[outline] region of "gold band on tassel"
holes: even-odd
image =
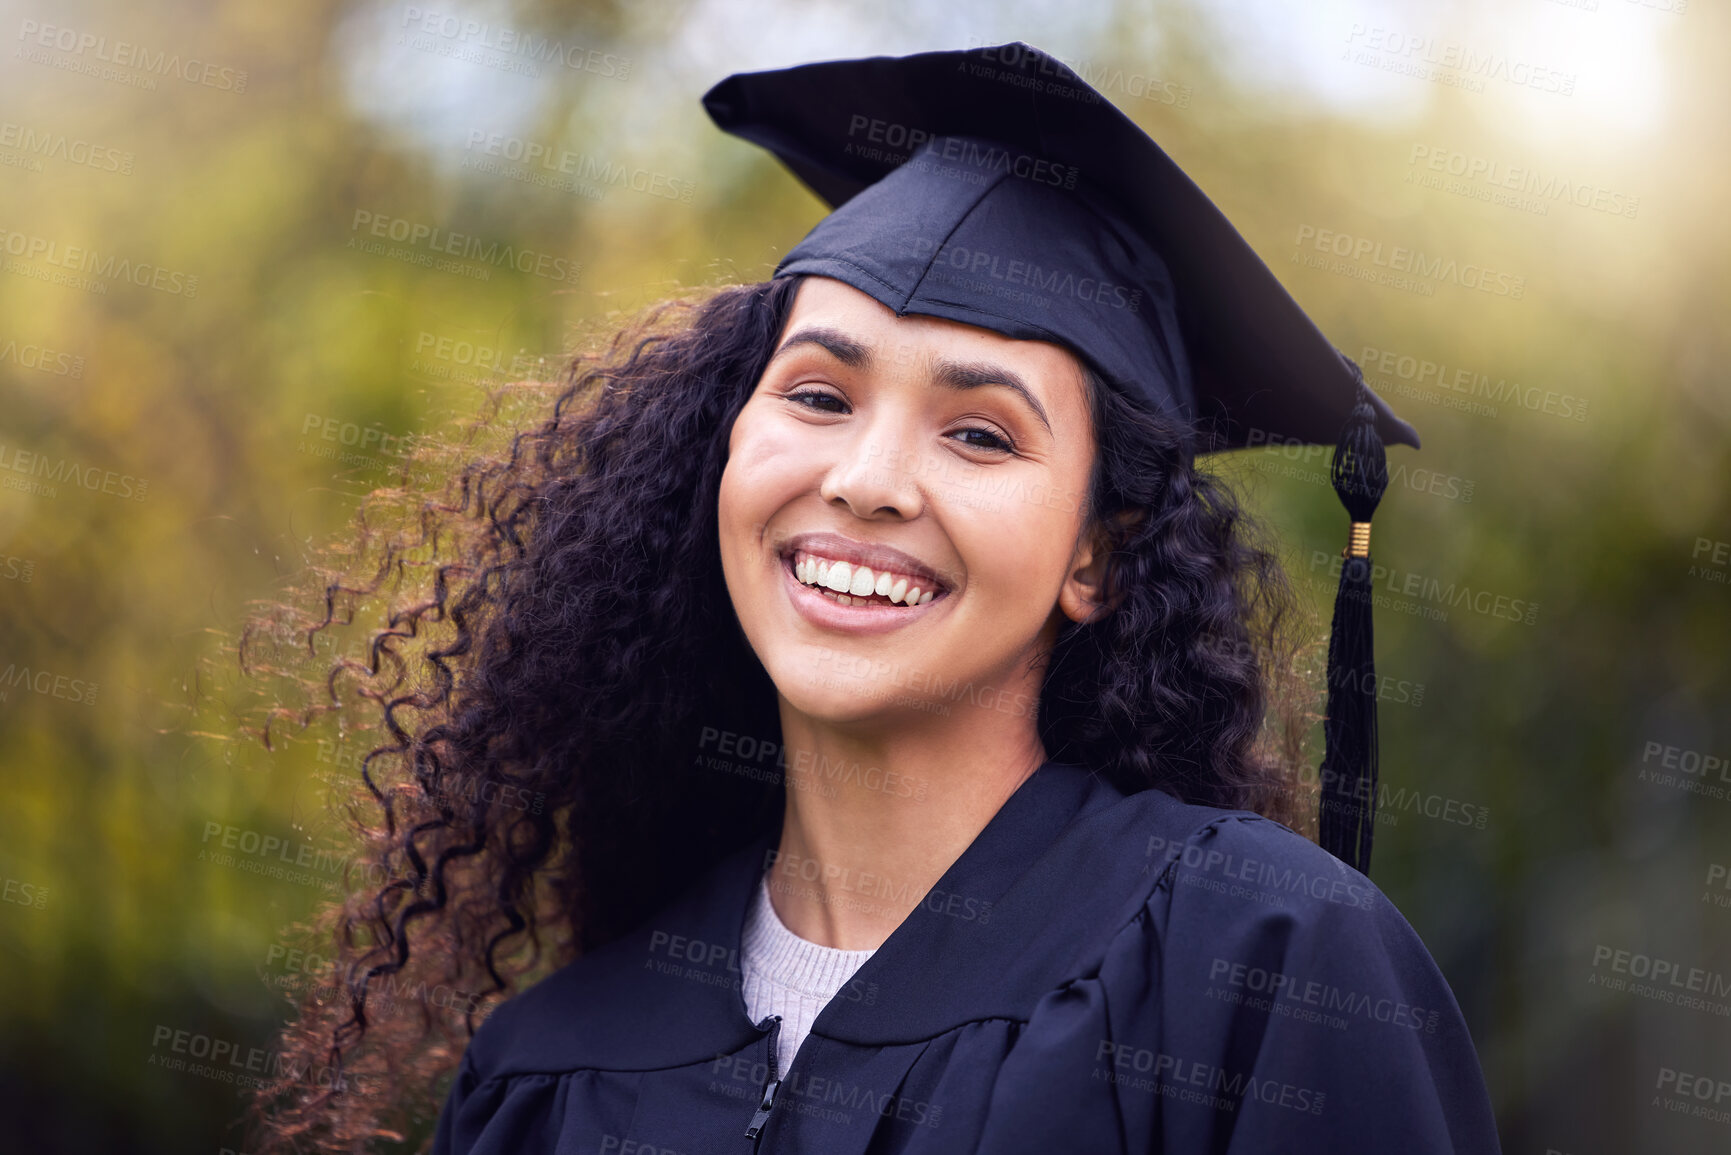
[[[1342,551],[1342,557],[1368,558],[1371,522],[1350,522],[1350,537],[1348,545]]]

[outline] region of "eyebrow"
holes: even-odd
[[[808,327],[798,331],[787,339],[775,352],[770,359],[771,363],[794,348],[804,345],[816,345],[824,349],[849,368],[860,369],[869,369],[872,362],[872,351],[865,345],[832,328],[822,327]]]
[[[985,361],[958,362],[940,358],[934,366],[933,381],[940,386],[957,390],[966,390],[988,385],[1001,385],[1019,394],[1050,435],[1052,426],[1043,406],[1019,375],[1006,367]],[[788,338],[771,357],[771,362],[799,345],[817,345],[851,369],[870,371],[874,356],[870,347],[833,328],[815,326],[801,329]]]

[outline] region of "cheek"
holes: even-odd
[[[747,536],[755,539],[778,510],[810,487],[808,455],[800,455],[798,441],[776,433],[761,422],[749,422],[743,413],[730,440],[729,456],[720,481],[718,518],[724,532],[723,551],[725,557],[730,545],[743,544]]]
[[[965,564],[970,585],[982,596],[972,602],[976,612],[1043,619],[1052,609],[1070,559],[1076,531],[1076,517],[1063,509],[1046,505],[1042,494],[1004,498],[995,509],[955,508],[946,519],[948,529]]]
[[[730,454],[723,478],[724,489],[731,486],[737,498],[743,501],[769,501],[786,498],[798,489],[814,487],[818,464],[811,438],[801,436],[800,431],[772,421],[745,421],[743,414],[730,443]]]

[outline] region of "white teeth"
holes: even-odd
[[[796,560],[793,568],[797,580],[806,585],[820,587],[833,592],[839,604],[850,605],[857,601],[864,602],[874,595],[888,598],[891,602],[913,606],[932,601],[936,590],[924,590],[911,579],[887,571],[877,572],[865,566],[808,555]]]

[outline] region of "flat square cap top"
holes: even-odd
[[[719,127],[768,149],[833,209],[780,263],[775,275],[818,274],[840,279],[896,311],[960,320],[1013,338],[1049,340],[1071,348],[1112,385],[1195,430],[1198,451],[1228,449],[1270,439],[1333,444],[1358,397],[1359,376],[1352,362],[1332,346],[1228,220],[1147,134],[1065,65],[1039,50],[1017,42],[988,48],[825,62],[727,77],[704,95],[704,106]],[[1371,392],[1378,433],[1385,443],[1420,444],[1415,430]]]

